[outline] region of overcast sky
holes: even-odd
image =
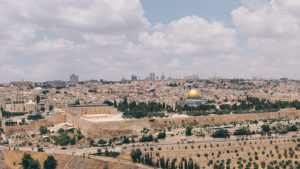
[[[68,80],[70,74],[74,73],[79,75],[80,80],[97,79],[118,80],[123,77],[128,78],[133,74],[144,77],[153,71],[160,76],[163,72],[166,76],[179,77],[195,74],[205,77],[216,75],[226,77],[242,77],[247,78],[256,77],[275,78],[286,77],[300,80],[300,0],[187,0],[88,0],[0,0],[0,82],[6,82],[24,79],[35,81],[58,80]]]

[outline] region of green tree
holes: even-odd
[[[135,151],[134,148],[131,152],[131,158],[133,162],[139,162],[141,157],[142,153],[140,149],[136,149]]]
[[[166,137],[166,133],[164,132],[162,132],[158,134],[157,139],[164,139]]]
[[[269,132],[270,130],[270,129],[269,125],[265,124],[261,126],[262,131],[265,132]]]
[[[44,169],[56,169],[57,165],[57,160],[52,156],[48,156],[46,160],[44,162]]]
[[[212,137],[217,138],[229,138],[230,136],[230,134],[228,130],[224,129],[218,129],[220,130],[216,130],[212,135]]]
[[[48,127],[43,126],[42,125],[39,129],[41,135],[45,134],[49,132],[47,128]]]
[[[35,160],[30,156],[32,155],[28,154],[25,153],[22,158],[21,164],[24,169],[40,169],[40,165],[38,161],[39,160]]]
[[[53,106],[51,105],[49,105],[49,111],[52,111],[53,110]]]
[[[227,104],[223,104],[219,106],[220,108],[220,110],[231,110],[231,105]]]
[[[297,131],[298,129],[299,128],[295,125],[290,125],[292,126],[288,126],[287,129],[289,132],[293,131]]]
[[[55,142],[56,145],[58,145],[58,144],[62,146],[68,145],[69,144],[71,140],[70,136],[65,133],[61,133],[63,134],[60,134],[60,136],[51,136],[51,137]]]
[[[44,90],[42,92],[45,96],[48,92],[49,94],[49,90]]]
[[[30,164],[30,165],[29,169],[40,169],[40,164],[38,160],[33,160]]]
[[[21,164],[24,169],[29,169],[30,163],[33,159],[32,158],[30,154],[27,154],[25,153],[22,158],[22,160]]]
[[[93,147],[95,142],[92,138],[91,139],[90,137],[86,139],[88,140],[91,147]]]
[[[150,135],[144,135],[138,140],[141,142],[148,142],[153,141],[153,137],[150,133]]]
[[[264,162],[265,161],[261,162],[261,167],[264,168],[266,167],[266,163]]]
[[[40,102],[40,96],[38,95],[37,94],[36,99],[37,104],[41,103]]]
[[[76,137],[74,135],[73,137],[70,141],[70,145],[75,145],[76,143]]]
[[[114,100],[113,106],[116,107],[117,107],[117,103],[115,99]]]
[[[124,136],[123,139],[123,143],[126,144],[130,143],[130,141],[128,137]]]
[[[98,142],[98,144],[106,144],[107,142],[107,141],[100,139]]]
[[[188,126],[187,125],[186,130],[185,132],[186,136],[191,136],[192,135],[192,131],[193,127],[192,126]]]
[[[234,135],[250,135],[251,133],[249,129],[250,128],[244,127],[240,128],[236,130],[235,129]]]
[[[225,169],[225,167],[223,163],[217,164],[215,163],[213,167],[213,169]]]
[[[111,101],[107,100],[102,103],[109,105],[107,106],[113,106],[113,103]]]
[[[62,128],[60,128],[58,131],[58,133],[62,134],[66,131]]]

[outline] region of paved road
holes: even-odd
[[[126,145],[116,146],[112,149],[108,149],[108,151],[112,151],[121,152],[123,148],[131,149],[138,148],[150,147],[165,146],[178,145],[195,144],[216,143],[221,143],[245,141],[269,140],[278,140],[291,139],[295,139],[300,138],[300,136],[273,136],[273,138],[263,137],[263,140],[262,137],[248,137],[243,140],[239,139],[220,139],[206,140],[191,142],[168,143],[145,143],[143,144],[141,143],[133,145]],[[60,153],[65,154],[72,152],[78,152],[78,151],[86,154],[91,153],[95,153],[99,149],[106,149],[102,147],[96,147],[84,148],[78,147],[62,149],[63,148],[52,148],[44,147],[43,150],[47,152],[51,152],[55,151]],[[8,149],[12,150],[17,149],[15,150],[32,151],[37,151],[37,148],[27,147],[16,147],[0,146],[0,150],[8,150]]]
[[[141,144],[135,145],[134,147],[130,146],[126,148],[130,148],[142,147],[162,146],[179,145],[191,144],[195,144],[212,143],[222,143],[231,142],[248,141],[266,140],[278,140],[291,139],[300,138],[300,136],[276,136],[272,138],[264,137],[264,139],[260,139],[263,137],[247,137],[247,141],[246,138],[243,140],[239,139],[222,139],[206,140],[191,142],[187,143],[189,142],[170,143],[156,143],[146,144],[148,143],[143,144],[139,143]]]

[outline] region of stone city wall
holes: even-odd
[[[80,111],[81,115],[92,114],[110,114],[117,113],[117,109],[112,107],[107,106],[105,107],[89,108],[84,108],[80,109]]]
[[[281,110],[278,112],[259,113],[241,114],[230,114],[220,115],[200,116],[192,116],[184,118],[177,118],[161,119],[157,119],[153,122],[151,124],[152,127],[176,126],[185,125],[197,125],[210,124],[227,123],[237,121],[259,120],[262,119],[283,118],[290,118],[299,117],[300,115],[300,110],[292,109],[283,109],[285,110]]]
[[[74,107],[68,108],[64,111],[69,112],[73,114],[82,115],[80,116],[89,115],[95,115],[100,114],[98,115],[105,114],[114,114],[118,112],[119,111],[115,108],[110,106],[101,106],[97,107]]]
[[[38,131],[41,125],[42,126],[51,127],[51,126],[66,122],[66,116],[64,112],[58,112],[51,116],[48,116],[44,119],[33,121],[27,125],[9,126],[7,126],[3,125],[4,133],[8,137],[13,135],[16,134],[20,134],[25,133],[29,131]]]
[[[171,126],[194,125],[212,124],[225,123],[236,121],[258,120],[262,119],[283,118],[292,118],[300,116],[300,111],[293,109],[286,109],[278,112],[261,113],[243,114],[239,114],[202,116],[185,117],[175,118],[158,118],[151,122],[147,119],[138,119],[121,121],[111,122],[92,122],[70,115],[67,116],[67,122],[74,125],[76,128],[80,128],[83,134],[93,138],[101,138],[105,139],[125,135],[129,136],[133,134],[137,134],[141,129],[146,128],[162,127]]]

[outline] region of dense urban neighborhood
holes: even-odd
[[[299,149],[300,140],[299,131],[300,117],[300,81],[285,79],[226,79],[215,77],[208,79],[203,79],[193,76],[182,79],[148,78],[140,80],[133,75],[131,80],[111,81],[97,80],[79,81],[77,76],[72,74],[69,81],[55,81],[39,82],[21,81],[2,84],[0,88],[1,118],[1,151],[5,152],[2,164],[11,168],[28,165],[38,166],[57,165],[61,168],[68,165],[65,159],[74,160],[79,158],[83,164],[89,163],[85,160],[92,160],[94,165],[113,169],[114,163],[131,168],[187,168],[191,169],[206,168],[258,168],[299,167]]]

